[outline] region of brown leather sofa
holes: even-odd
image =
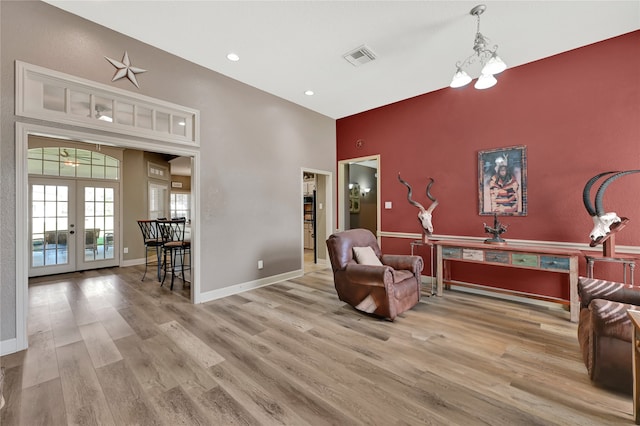
[[[633,327],[626,311],[632,309],[640,310],[640,290],[631,288],[627,285],[615,282],[581,277],[578,284],[578,290],[581,301],[581,305],[578,328],[578,337],[584,361],[591,379],[596,384],[602,387],[627,393],[632,393],[632,339]]]
[[[416,305],[420,299],[421,281],[421,274],[423,267],[422,258],[418,256],[398,255],[382,255],[375,236],[367,229],[353,229],[331,235],[326,242],[334,275],[334,282],[337,293],[340,299],[357,309],[377,316],[394,320],[396,316]],[[357,263],[354,257],[354,247],[370,247],[383,265],[377,266]]]

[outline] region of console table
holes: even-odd
[[[436,248],[436,272],[437,296],[443,296],[443,282],[451,282],[450,271],[447,263],[453,261],[537,270],[567,274],[569,279],[569,293],[570,319],[573,323],[578,321],[579,309],[579,301],[577,289],[578,279],[578,260],[581,255],[581,251],[546,248],[535,246],[513,245],[495,245],[478,242],[454,241],[432,241]],[[553,298],[542,295],[535,295],[536,298],[558,302],[558,298]],[[493,287],[469,283],[467,284],[489,290]],[[534,296],[533,294],[521,293],[517,294]]]

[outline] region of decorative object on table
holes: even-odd
[[[410,204],[419,208],[418,219],[423,229],[425,243],[429,237],[433,233],[432,214],[433,210],[437,207],[438,203],[437,199],[432,196],[430,190],[434,183],[435,182],[433,178],[429,178],[430,181],[426,188],[426,195],[432,202],[430,206],[426,209],[419,203],[412,199],[412,188],[409,183],[402,179],[399,172],[398,175],[398,180],[408,188],[408,192],[407,197]]]
[[[603,205],[604,194],[608,186],[614,181],[626,175],[640,172],[640,170],[631,170],[627,171],[610,171],[601,173],[594,176],[588,180],[583,189],[583,202],[586,209],[593,220],[594,226],[589,236],[591,240],[590,244],[591,248],[610,239],[613,233],[622,229],[630,219],[622,217],[620,217],[614,212],[605,212]],[[595,207],[590,200],[590,191],[595,182],[608,175],[611,175],[603,181],[597,191],[594,199]]]
[[[478,156],[479,186],[479,215],[488,215],[527,216],[527,210],[526,145],[479,151]]]
[[[496,244],[501,245],[506,244],[506,240],[503,239],[499,236],[503,233],[507,231],[507,225],[503,224],[498,221],[497,214],[494,214],[494,222],[493,227],[489,227],[486,223],[483,224],[485,232],[494,236],[490,239],[485,239],[484,242],[488,244]]]
[[[466,85],[473,80],[465,70],[469,70],[474,64],[479,63],[482,67],[481,74],[474,86],[477,89],[486,89],[493,86],[498,82],[493,76],[505,70],[508,66],[497,56],[497,44],[490,48],[488,47],[490,43],[488,39],[480,33],[480,16],[486,9],[486,5],[480,4],[471,9],[469,13],[477,18],[477,28],[473,47],[474,53],[462,61],[456,62],[456,71],[449,87],[456,88],[461,87]]]

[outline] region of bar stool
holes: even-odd
[[[182,279],[185,283],[185,270],[190,270],[190,264],[187,268],[184,261],[186,252],[190,255],[190,241],[185,241],[185,235],[186,219],[180,218],[181,219],[163,220],[158,220],[157,224],[159,232],[163,241],[162,247],[163,255],[162,263],[164,274],[162,277],[161,286],[163,285],[167,274],[168,266],[171,270],[172,276],[170,289],[172,290],[177,267],[179,267],[182,274]],[[170,263],[167,262],[167,255],[169,255]],[[177,263],[179,257],[180,264]]]
[[[158,282],[161,278],[161,267],[160,256],[163,244],[163,240],[159,233],[156,220],[138,220],[137,222],[142,233],[145,247],[145,271],[142,278],[143,282],[147,272],[147,267],[149,263],[148,254],[149,249],[155,249],[156,253],[157,272]]]

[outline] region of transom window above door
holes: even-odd
[[[16,60],[16,115],[94,129],[188,145],[199,146],[199,111],[183,106],[95,82]]]
[[[83,149],[63,147],[43,147],[41,148],[32,148],[28,150],[28,173],[31,175],[40,175],[114,180],[119,180],[120,166],[120,161],[116,158],[101,153]]]

